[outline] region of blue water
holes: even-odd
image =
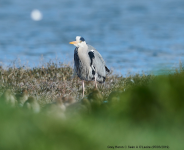
[[[178,67],[179,61],[184,62],[184,0],[108,0],[104,1],[94,0],[41,0],[37,1],[25,0],[0,0],[0,65],[7,66],[15,62],[19,64],[31,67],[38,66],[50,60],[56,60],[62,62],[73,64],[73,54],[74,46],[68,43],[74,40],[76,35],[83,36],[87,42],[98,50],[101,54],[106,62],[107,66],[116,72],[125,75],[129,72],[134,73],[154,73],[164,69],[171,69]],[[32,9],[39,9],[44,17],[41,21],[33,21],[30,16]]]

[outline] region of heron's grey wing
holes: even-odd
[[[110,72],[110,71],[107,67],[105,62],[100,53],[95,49],[94,52],[94,56],[95,54],[96,59],[95,59],[98,66],[98,62],[101,61],[102,66],[101,67],[105,66],[105,70],[106,72]]]
[[[93,72],[93,69],[98,76],[97,79],[97,81],[102,82],[106,81],[105,80],[106,74],[106,72],[109,72],[109,69],[106,67],[105,62],[99,52],[93,47],[89,45],[88,46],[88,52],[89,50],[88,54],[91,60],[91,64],[90,65],[92,69]]]
[[[100,60],[105,66],[105,62],[101,55],[95,48],[90,45],[88,45],[88,50],[91,51],[91,50],[94,51],[96,58],[97,56],[99,60],[100,58]]]

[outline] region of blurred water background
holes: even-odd
[[[124,75],[128,72],[135,73],[158,73],[158,70],[178,68],[179,61],[184,62],[184,0],[156,0],[152,1],[144,0],[108,0],[104,1],[94,0],[54,0],[50,1],[41,0],[37,1],[25,0],[0,0],[0,65],[7,66],[17,61],[23,65],[31,67],[38,66],[50,60],[56,60],[65,63],[73,63],[73,56],[74,46],[68,44],[75,39],[76,35],[83,36],[89,44],[95,47],[101,54],[104,58],[109,68],[113,68],[116,73],[120,73]],[[31,17],[31,13],[34,9],[38,9],[42,15],[41,21],[34,21]]]

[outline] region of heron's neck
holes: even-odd
[[[87,45],[85,41],[81,43],[78,43],[78,47],[80,48],[84,48],[88,46]]]
[[[81,47],[86,48],[88,47],[86,43],[83,43]]]
[[[87,54],[88,46],[86,43],[84,44],[83,45],[78,47],[78,52],[79,50],[80,55],[86,55]]]
[[[86,45],[83,46],[85,47],[79,47],[78,50],[78,54],[79,58],[83,65],[88,66],[90,65],[90,59],[88,55],[88,46]]]

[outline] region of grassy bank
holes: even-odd
[[[0,82],[1,94],[8,88],[14,93],[18,93],[23,89],[27,89],[32,97],[33,95],[42,106],[53,101],[59,96],[64,96],[71,95],[90,110],[86,112],[80,111],[74,113],[68,112],[65,119],[59,119],[54,116],[48,116],[43,112],[35,114],[20,108],[14,108],[4,105],[0,105],[0,149],[6,150],[13,149],[41,150],[52,149],[76,149],[74,150],[83,149],[110,149],[114,146],[122,146],[118,149],[129,149],[134,146],[137,149],[147,149],[141,147],[158,146],[157,149],[184,149],[183,142],[184,136],[182,135],[184,122],[184,71],[181,66],[174,74],[157,76],[149,75],[138,75],[122,77],[110,74],[104,84],[99,85],[99,90],[97,94],[93,89],[94,82],[86,82],[86,94],[87,98],[85,102],[81,101],[81,81],[76,77],[72,79],[72,69],[69,65],[50,63],[46,67],[29,69],[23,68],[16,68],[0,69]]]
[[[36,97],[41,105],[54,101],[58,96],[67,96],[71,95],[78,100],[82,98],[82,88],[81,84],[82,84],[81,80],[77,77],[73,77],[73,71],[72,66],[60,63],[49,62],[43,66],[45,67],[29,69],[23,66],[18,68],[14,66],[6,69],[0,68],[0,94],[2,94],[7,88],[12,90],[13,93],[20,93],[23,89],[27,89],[30,95]],[[105,100],[111,92],[118,89],[126,90],[126,89],[135,84],[141,84],[150,82],[155,76],[147,75],[149,76],[143,75],[142,76],[138,75],[125,77],[114,75],[113,76],[112,71],[107,78],[105,84],[98,84],[98,88]],[[94,87],[94,81],[89,82],[85,82],[85,86],[86,90],[85,95],[88,95]]]

